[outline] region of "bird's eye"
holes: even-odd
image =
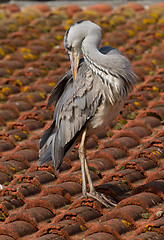
[[[67,47],[67,51],[70,51],[68,52],[72,51],[72,46],[67,45],[66,49]]]

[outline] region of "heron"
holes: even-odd
[[[96,191],[91,177],[86,156],[85,146],[86,138],[101,130],[115,119],[119,113],[129,92],[133,89],[133,86],[136,81],[136,76],[128,59],[119,52],[116,48],[109,46],[99,47],[102,39],[102,32],[100,26],[90,21],[79,21],[71,26],[66,32],[64,38],[64,47],[70,59],[71,65],[70,69],[66,72],[53,89],[48,99],[47,108],[52,104],[55,104],[55,108],[52,123],[48,129],[44,132],[40,140],[39,161],[40,166],[52,160],[55,169],[58,173],[61,164],[66,153],[72,146],[75,141],[80,140],[78,152],[81,165],[82,181],[82,196],[87,197],[92,197],[107,207],[117,205],[112,200],[108,198],[103,194]],[[89,191],[87,191],[87,182],[89,186]]]

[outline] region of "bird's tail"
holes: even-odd
[[[39,166],[43,165],[49,161],[52,160],[54,166],[57,173],[58,173],[58,170],[62,162],[63,158],[65,154],[65,149],[61,144],[54,129],[54,125],[51,125],[44,133],[40,141],[39,160],[38,164]]]
[[[40,166],[46,163],[52,159],[52,154],[51,150],[52,148],[52,142],[55,134],[54,129],[53,123],[44,133],[41,138],[39,144],[40,148],[39,153],[39,160],[38,165]]]
[[[51,151],[52,147],[53,133],[48,139],[47,141],[41,149],[40,147],[39,154],[39,160],[38,164],[39,166],[43,165],[52,159],[52,153]]]

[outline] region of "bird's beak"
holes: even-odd
[[[80,54],[80,53],[73,51],[72,51],[70,55],[71,66],[73,75],[73,80],[76,80],[77,73],[79,64]]]

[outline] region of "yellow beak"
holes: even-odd
[[[73,75],[73,80],[76,80],[78,69],[79,64],[80,54],[77,52],[72,51],[70,55],[71,66]]]

